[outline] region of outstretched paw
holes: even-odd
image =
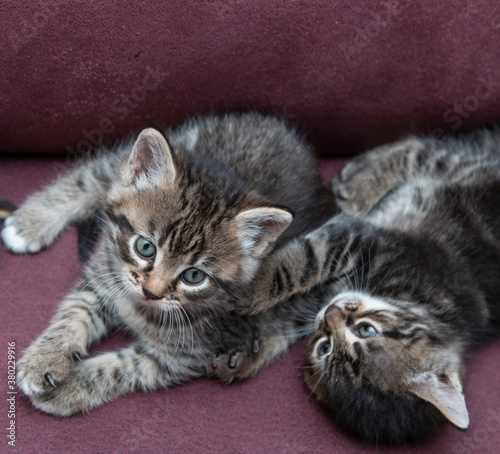
[[[101,403],[98,398],[99,392],[99,388],[93,388],[92,384],[87,382],[88,378],[85,374],[84,360],[71,371],[71,372],[62,383],[56,387],[52,387],[47,393],[32,395],[30,396],[32,404],[37,408],[46,413],[59,416],[69,416],[76,413],[87,411]]]
[[[17,384],[30,397],[40,396],[52,391],[60,385],[70,373],[74,363],[87,354],[83,348],[76,346],[58,349],[54,346],[46,342],[36,342],[28,348],[18,364]]]
[[[259,339],[254,339],[250,347],[237,348],[228,352],[219,352],[213,355],[212,361],[209,365],[209,374],[215,377],[224,384],[228,384],[236,380],[242,380],[255,374],[258,370],[256,365],[261,348]]]
[[[355,213],[369,209],[379,197],[376,187],[377,183],[374,179],[374,173],[369,159],[365,159],[367,155],[360,155],[362,156],[354,159],[343,167],[340,172],[333,177],[331,181],[331,190],[335,197],[338,206],[343,210]]]
[[[34,253],[39,251],[43,246],[42,241],[33,234],[29,232],[33,229],[24,229],[18,218],[15,214],[6,219],[4,225],[2,232],[2,239],[7,249],[19,254],[26,253]]]

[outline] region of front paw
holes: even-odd
[[[212,360],[209,365],[209,374],[215,377],[224,384],[228,384],[236,380],[242,380],[251,376],[256,372],[255,364],[260,351],[260,341],[256,338],[252,343],[251,347],[236,348],[228,352],[219,352],[213,355]]]
[[[18,364],[17,384],[29,397],[39,396],[50,392],[56,388],[64,381],[71,371],[75,361],[86,355],[86,351],[82,347],[74,346],[67,348],[57,348],[57,345],[41,341],[33,344],[28,348]]]
[[[343,210],[354,212],[359,212],[366,208],[363,199],[363,194],[367,186],[371,186],[370,176],[365,174],[367,173],[365,168],[359,165],[358,160],[353,160],[342,168],[340,172],[333,177],[330,184],[331,190],[335,197],[338,206]],[[370,193],[364,196],[369,197]]]
[[[93,402],[93,397],[91,392],[89,392],[89,388],[92,389],[92,384],[86,382],[79,377],[79,373],[74,369],[58,387],[52,388],[49,392],[44,394],[31,396],[31,402],[36,408],[48,414],[65,417],[73,414],[88,411],[99,404]]]
[[[27,253],[34,253],[39,251],[44,245],[39,236],[29,225],[24,226],[21,217],[15,214],[5,219],[4,227],[1,234],[3,242],[7,249],[18,254]]]

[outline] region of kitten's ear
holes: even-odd
[[[469,424],[469,418],[462,387],[458,378],[458,373],[455,377],[439,376],[432,372],[425,372],[414,377],[409,381],[410,392],[427,401],[434,405],[451,423],[461,429],[467,429]]]
[[[239,213],[236,217],[235,221],[242,246],[246,253],[257,258],[262,256],[266,250],[283,232],[291,223],[293,219],[293,214],[286,209],[277,207],[261,207],[257,208],[249,209]]]
[[[127,184],[132,184],[145,187],[156,186],[161,183],[170,184],[175,180],[176,172],[171,149],[165,137],[159,131],[149,128],[142,131],[138,137],[129,156],[126,161],[122,171],[122,181]]]

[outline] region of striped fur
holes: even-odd
[[[446,419],[459,428],[466,429],[469,421],[462,388],[466,356],[476,344],[489,335],[498,332],[500,283],[500,131],[483,129],[469,136],[441,141],[413,138],[380,148],[359,157],[346,166],[333,181],[332,188],[343,210],[318,229],[294,240],[272,254],[259,271],[250,294],[238,303],[240,312],[257,313],[291,297],[312,292],[321,295],[323,309],[317,313],[314,332],[309,341],[309,365],[305,380],[319,400],[328,408],[339,425],[369,441],[397,444],[424,438]]]
[[[222,345],[237,351],[250,350],[256,353],[250,368],[239,369],[240,378],[251,375],[285,351],[300,334],[302,322],[296,320],[296,315],[309,310],[297,301],[295,313],[279,305],[261,315],[240,317],[230,311],[236,293],[249,284],[259,266],[275,245],[321,225],[333,212],[333,198],[321,185],[313,156],[301,137],[281,120],[251,113],[194,119],[176,131],[167,131],[166,138],[156,130],[144,130],[135,142],[124,142],[115,150],[104,150],[26,201],[6,222],[2,235],[5,245],[15,252],[35,252],[50,245],[68,224],[85,222],[95,215],[101,220],[103,234],[97,250],[90,258],[82,280],[64,300],[47,329],[26,351],[19,363],[18,383],[36,407],[49,413],[66,416],[81,411],[86,411],[127,392],[165,387],[213,372],[223,381],[232,381],[222,372],[226,364],[213,368],[212,356]],[[134,333],[136,341],[123,350],[85,359],[89,347],[117,327]],[[193,268],[207,276],[199,283],[190,285],[184,273]],[[237,368],[234,357],[230,366]]]

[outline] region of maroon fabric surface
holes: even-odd
[[[258,108],[267,111],[275,109],[299,120],[314,137],[323,153],[345,153],[362,150],[413,131],[440,134],[439,128],[448,131],[500,120],[500,55],[497,44],[500,37],[500,2],[488,0],[430,0],[422,3],[409,0],[384,0],[377,2],[354,0],[295,0],[283,1],[253,0],[133,1],[109,0],[105,2],[46,0],[38,2],[0,2],[0,151],[83,151],[92,143],[108,142],[153,123],[159,126],[177,124],[190,115],[215,110]]]
[[[0,452],[52,453],[57,452],[101,452],[109,453],[140,452],[199,453],[214,452],[249,453],[303,453],[310,452],[367,453],[376,451],[374,447],[365,445],[341,433],[317,405],[303,383],[302,372],[305,351],[303,343],[296,344],[285,357],[277,361],[254,378],[236,385],[224,386],[209,379],[201,379],[166,390],[125,396],[83,415],[63,418],[46,415],[33,408],[21,392],[16,395],[16,449],[8,449],[7,384],[7,342],[15,342],[17,357],[46,326],[61,299],[79,279],[82,265],[78,264],[75,229],[69,229],[50,249],[35,255],[16,256],[0,248],[0,299],[1,317],[0,344],[3,351],[0,378],[0,394],[4,403],[0,406]],[[401,449],[378,449],[383,453],[497,453],[500,442],[500,341],[495,341],[479,349],[469,361],[469,372],[465,388],[471,423],[468,431],[461,432],[449,426],[422,447]],[[18,204],[69,165],[65,160],[9,158],[0,158],[0,194]],[[93,350],[98,352],[114,349],[128,342],[124,335],[116,335]],[[319,165],[326,182],[339,167],[341,161],[323,160]]]

